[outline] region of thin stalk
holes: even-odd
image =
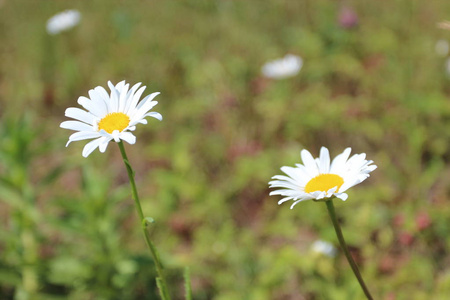
[[[342,248],[347,259],[353,271],[353,272],[357,279],[366,296],[370,300],[374,300],[364,282],[357,265],[350,253],[347,246],[343,235],[338,221],[336,216],[335,209],[333,203],[333,199],[325,201],[328,211],[330,217],[332,221],[337,236],[341,247]]]
[[[39,287],[39,281],[36,267],[38,259],[38,244],[34,229],[35,223],[35,216],[33,212],[35,205],[35,200],[28,176],[27,174],[22,187],[22,192],[24,203],[24,205],[21,217],[22,227],[23,225],[22,231],[20,235],[23,248],[23,261],[24,265],[22,271],[22,280],[23,288],[28,298],[26,299],[34,299],[37,295]]]
[[[126,167],[132,191],[132,197],[135,203],[135,206],[141,222],[141,228],[144,234],[145,240],[153,258],[158,276],[156,279],[157,286],[159,290],[161,298],[164,300],[171,300],[170,295],[168,291],[166,281],[163,272],[163,267],[159,257],[158,251],[152,242],[147,228],[148,221],[144,216],[140,202],[134,178],[134,172],[129,162],[125,151],[124,146],[122,140],[118,144],[124,163]]]
[[[190,271],[188,267],[186,267],[184,271],[184,276],[185,294],[185,300],[192,300],[192,291],[191,286]]]

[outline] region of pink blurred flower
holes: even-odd
[[[413,243],[414,239],[413,235],[408,232],[404,231],[402,232],[400,232],[398,238],[401,245],[405,246],[409,246]]]
[[[427,228],[432,224],[431,219],[428,214],[427,212],[421,212],[417,214],[415,220],[417,228],[419,231],[423,230]]]
[[[341,8],[341,9],[338,16],[338,22],[341,27],[348,29],[354,27],[358,25],[358,17],[355,11],[350,7],[345,6]]]

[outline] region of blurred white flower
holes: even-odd
[[[291,205],[291,209],[298,203],[305,200],[320,200],[335,197],[345,201],[349,196],[344,191],[362,182],[370,176],[369,173],[376,169],[377,165],[372,165],[373,160],[366,160],[366,153],[356,154],[349,158],[351,152],[351,148],[347,148],[330,162],[330,156],[327,148],[321,147],[319,158],[314,158],[308,150],[301,150],[301,157],[304,164],[296,164],[296,167],[291,167],[285,166],[280,169],[288,176],[282,175],[277,175],[271,178],[275,180],[269,182],[270,188],[281,188],[270,192],[270,195],[281,195],[286,197],[277,202],[279,204],[291,200],[295,202]]]
[[[445,62],[445,71],[448,77],[449,76],[450,78],[450,58],[447,58]]]
[[[73,10],[66,10],[51,17],[47,22],[46,28],[48,33],[54,35],[59,33],[70,29],[76,26],[80,22],[81,16],[80,12],[72,9]]]
[[[150,94],[140,101],[140,98],[146,87],[138,83],[131,87],[124,80],[114,86],[111,82],[107,82],[111,91],[110,96],[104,88],[99,86],[89,91],[90,98],[80,97],[77,102],[87,110],[71,107],[64,112],[66,116],[76,120],[65,121],[61,123],[60,127],[66,129],[77,131],[70,136],[68,141],[66,147],[73,141],[89,139],[95,139],[85,145],[82,154],[85,158],[98,147],[101,153],[104,153],[110,141],[120,142],[122,140],[130,144],[135,144],[136,138],[130,131],[135,131],[137,123],[147,124],[146,117],[153,117],[159,120],[163,120],[161,114],[154,112],[149,112],[158,102],[153,100],[160,92]]]
[[[318,240],[314,242],[311,247],[312,251],[316,253],[322,254],[329,257],[335,257],[337,252],[337,249],[330,243],[322,240]]]
[[[448,55],[450,46],[448,41],[444,39],[441,39],[437,41],[435,45],[435,52],[440,56],[444,57]]]
[[[262,67],[262,71],[263,75],[269,78],[277,79],[281,79],[295,76],[300,70],[303,64],[302,58],[298,56],[290,54],[286,54],[284,58],[278,59],[267,63]]]
[[[446,30],[450,30],[450,21],[445,20],[440,22],[439,22],[436,24],[438,28]]]

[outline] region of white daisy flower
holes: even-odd
[[[109,80],[108,85],[111,91],[109,95],[105,89],[99,86],[89,91],[90,98],[83,97],[79,97],[78,102],[86,111],[79,108],[68,108],[65,112],[65,116],[76,120],[66,121],[61,123],[60,127],[63,128],[78,131],[69,137],[66,147],[73,141],[89,139],[96,139],[86,144],[83,150],[82,154],[85,158],[97,148],[103,153],[111,140],[118,142],[122,140],[130,144],[134,144],[137,138],[129,131],[135,131],[137,123],[147,124],[146,117],[153,117],[159,120],[163,120],[161,114],[154,112],[149,112],[158,102],[152,99],[159,94],[159,92],[153,93],[147,96],[139,102],[139,100],[146,87],[138,83],[129,89],[129,85],[125,81],[119,82],[115,87]]]
[[[330,163],[330,158],[328,148],[322,147],[320,151],[320,157],[315,160],[308,150],[301,150],[301,156],[303,164],[296,164],[296,167],[289,167],[285,166],[280,169],[289,176],[277,175],[273,177],[273,181],[269,182],[270,188],[283,188],[271,192],[270,195],[281,195],[286,197],[277,202],[279,204],[291,200],[295,202],[291,205],[291,209],[298,203],[305,200],[318,200],[336,197],[345,201],[349,196],[344,191],[360,183],[369,177],[369,173],[376,169],[377,165],[370,165],[374,162],[365,159],[366,153],[356,154],[349,158],[351,148],[347,148]]]
[[[288,54],[283,58],[279,59],[266,63],[262,68],[262,74],[269,78],[277,79],[281,79],[291,77],[297,75],[303,65],[303,61],[301,57],[292,54]]]
[[[444,67],[445,69],[446,75],[450,77],[450,58],[447,58],[445,61]]]
[[[444,39],[441,39],[437,41],[435,45],[435,50],[436,54],[442,57],[446,57],[449,54],[450,46],[448,41]]]
[[[319,254],[322,254],[329,257],[335,257],[337,252],[336,248],[330,243],[326,241],[320,240],[316,240],[311,246],[312,251]]]
[[[81,16],[80,12],[76,10],[72,9],[73,10],[66,10],[62,12],[55,15],[48,20],[46,26],[47,32],[52,35],[58,34],[59,33],[70,29],[76,26],[80,22]]]

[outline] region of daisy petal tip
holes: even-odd
[[[339,194],[341,195],[337,195],[335,196],[343,201],[346,201],[348,198],[348,194],[344,193]]]
[[[128,142],[131,146],[132,145],[136,143],[136,137],[134,136],[132,137],[131,137],[125,141],[127,141],[127,144]]]
[[[300,202],[302,201],[300,200],[296,201],[290,206],[291,211],[293,209],[295,205],[296,205]]]
[[[323,146],[322,146],[320,150],[320,152],[323,152],[328,153],[329,156],[329,151],[327,147]]]

